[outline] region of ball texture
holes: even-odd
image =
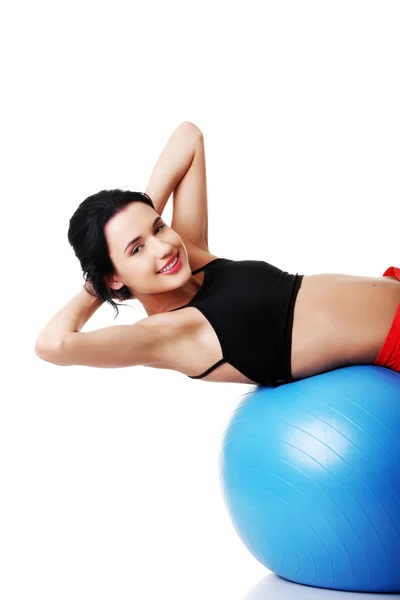
[[[221,486],[226,506],[236,532],[255,558],[277,575],[294,582],[317,587],[360,592],[400,592],[400,374],[381,366],[357,365],[334,370],[274,388],[260,387],[248,394],[232,414],[223,437],[219,466]]]

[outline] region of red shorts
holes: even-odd
[[[400,302],[391,326],[390,330],[380,351],[377,358],[373,364],[383,366],[398,372],[400,372]],[[383,276],[395,276],[400,282],[400,268],[398,268],[391,266],[383,273]]]

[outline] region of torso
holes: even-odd
[[[368,277],[329,273],[304,276],[295,303],[292,336],[291,367],[293,379],[299,379],[351,364],[373,364],[388,333],[400,301],[400,282],[394,277]],[[165,350],[162,359],[158,357],[157,368],[171,369],[190,376],[200,375],[222,358],[222,351],[216,333],[203,314],[196,307],[187,307],[181,310],[149,316],[155,325],[171,325],[171,342]],[[234,366],[228,363],[223,363],[200,381],[243,383],[259,385],[238,371]],[[218,257],[202,250],[186,245],[192,272]],[[204,270],[193,276],[201,285],[204,279]]]

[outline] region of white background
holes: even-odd
[[[218,474],[219,444],[231,413],[253,386],[211,383],[189,379],[180,373],[143,367],[114,369],[57,366],[40,360],[34,351],[36,337],[57,310],[78,292],[83,283],[79,264],[67,240],[68,221],[82,200],[95,192],[118,187],[144,192],[155,162],[169,137],[182,120],[192,120],[204,133],[207,163],[210,252],[230,259],[262,259],[292,273],[341,273],[380,277],[389,265],[399,266],[400,56],[400,8],[397,1],[328,1],[165,2],[103,1],[55,2],[11,3],[0,15],[2,68],[1,125],[2,203],[2,389],[0,411],[0,596],[5,600],[172,598],[234,600],[279,597],[325,597],[326,592],[284,582],[268,572],[243,545],[232,526],[223,503]],[[115,321],[112,307],[103,304],[83,330],[134,322],[147,316],[138,301],[131,301]],[[171,223],[171,205],[162,214]]]

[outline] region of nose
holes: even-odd
[[[154,242],[156,246],[156,257],[161,260],[165,257],[166,257],[170,256],[173,250],[173,249],[172,245],[164,242],[160,240],[155,239]]]

